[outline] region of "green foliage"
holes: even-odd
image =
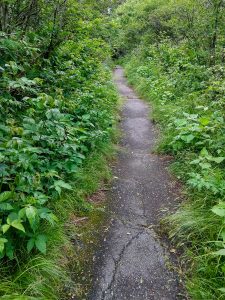
[[[170,228],[170,235],[184,250],[184,257],[187,262],[191,261],[187,284],[188,290],[193,299],[225,299],[224,288],[224,224],[225,178],[224,174],[225,160],[225,131],[224,108],[225,93],[224,38],[224,5],[222,1],[194,1],[190,0],[180,1],[129,0],[119,7],[115,21],[118,25],[117,34],[114,41],[116,53],[126,55],[123,59],[129,81],[133,84],[141,95],[153,104],[153,119],[158,122],[162,132],[162,139],[157,150],[162,152],[172,154],[176,160],[172,167],[177,176],[187,187],[187,192],[190,200],[185,202],[174,215],[168,217],[166,221]]]
[[[58,268],[60,248],[64,242],[71,247],[63,228],[66,221],[61,215],[68,217],[72,210],[91,210],[91,205],[85,204],[85,198],[89,191],[81,189],[85,195],[74,192],[80,183],[78,179],[80,170],[93,152],[103,152],[103,146],[110,142],[114,130],[117,95],[111,81],[110,70],[107,65],[110,58],[110,47],[106,42],[108,38],[107,29],[110,25],[108,8],[116,6],[118,1],[104,1],[104,7],[92,1],[61,0],[53,1],[4,1],[0,2],[0,133],[0,258],[4,265],[0,269],[0,297],[14,299],[32,299],[33,295],[39,299],[59,299],[59,287],[65,284],[65,271],[63,266]],[[70,203],[70,207],[66,207],[65,194],[76,193]],[[54,257],[49,257],[54,248]]]
[[[86,272],[90,269],[95,249],[95,246],[92,250],[93,240],[97,240],[97,235],[101,234],[99,227],[103,217],[105,214],[103,208],[96,207],[87,202],[87,198],[102,187],[102,182],[107,183],[111,177],[111,173],[107,164],[107,160],[111,158],[115,151],[110,143],[106,142],[89,155],[77,172],[73,189],[70,193],[64,193],[60,200],[51,203],[58,220],[54,227],[43,225],[42,228],[48,238],[46,255],[42,255],[36,251],[29,252],[23,248],[20,252],[16,252],[17,255],[16,260],[2,260],[2,266],[0,270],[0,298],[5,299],[16,300],[23,299],[27,300],[34,299],[69,299],[71,295],[80,296],[81,291],[85,295],[90,284],[91,272]],[[85,227],[77,225],[73,220],[80,217],[84,217],[92,223],[92,219],[98,218],[98,225],[86,224]],[[42,249],[46,249],[41,236],[37,240],[36,246],[34,240],[29,242],[29,247],[36,247],[38,245]],[[82,239],[83,248],[74,241],[80,241]],[[28,212],[32,218],[32,209]],[[85,275],[85,284],[84,281],[84,270],[86,271]]]
[[[94,30],[85,25],[85,18],[94,23],[102,16],[98,12],[93,16],[90,2],[84,7],[75,1],[65,4],[64,10],[56,5],[52,10],[49,5],[44,12],[40,3],[41,14],[38,14],[43,26],[33,29],[33,21],[28,24],[32,30],[22,34],[18,32],[7,34],[1,31],[0,40],[0,47],[1,51],[0,66],[1,75],[0,80],[0,175],[0,215],[1,237],[0,257],[8,256],[11,260],[16,250],[26,245],[29,252],[36,249],[45,254],[47,238],[43,231],[42,224],[53,226],[57,219],[51,209],[51,201],[56,201],[64,191],[73,190],[72,183],[80,166],[89,153],[108,140],[112,132],[114,107],[116,103],[116,94],[111,91],[110,75],[107,67],[101,63],[109,57],[109,50],[103,38]],[[44,32],[58,29],[59,25],[65,32],[54,33],[54,41],[49,41],[49,35],[45,36]],[[76,29],[76,39],[70,26],[76,16],[81,24]],[[9,2],[11,16],[17,13],[16,8],[17,2]],[[49,23],[45,16],[52,17],[55,8],[55,17],[54,24]],[[59,23],[61,17],[67,18],[68,23]],[[62,43],[61,35],[68,37]],[[70,12],[74,13],[73,18],[69,17]],[[9,26],[13,26],[14,20],[9,18],[12,22]],[[24,0],[24,9],[29,9],[26,5]]]
[[[74,275],[77,271],[79,259],[72,242],[76,229],[75,225],[71,229],[73,236],[68,229],[68,220],[75,214],[87,214],[93,210],[92,205],[86,202],[86,198],[98,188],[101,180],[106,180],[110,177],[105,158],[110,151],[109,146],[113,135],[117,102],[117,95],[113,86],[108,65],[110,61],[109,30],[111,26],[110,16],[121,0],[92,1],[64,0],[22,0],[1,0],[0,5],[0,177],[0,299],[68,299],[70,290],[74,293]]]

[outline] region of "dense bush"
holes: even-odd
[[[58,1],[54,4],[47,1],[33,1],[34,6],[30,5],[30,1],[23,1],[22,6],[18,6],[18,1],[4,1],[0,5],[1,11],[7,15],[2,19],[0,37],[0,168],[0,218],[1,222],[0,251],[0,258],[7,256],[10,260],[14,258],[16,250],[26,245],[28,253],[35,248],[45,254],[47,238],[42,225],[51,226],[57,221],[57,217],[51,209],[51,202],[60,197],[63,190],[72,190],[75,176],[85,157],[103,142],[109,139],[112,131],[113,117],[116,101],[116,95],[110,83],[110,73],[105,63],[109,56],[109,49],[104,39],[104,28],[99,32],[101,18],[106,18],[96,7],[94,12],[92,5],[87,2],[82,4],[77,1]]]
[[[86,202],[87,197],[98,189],[102,181],[109,179],[106,157],[111,151],[109,146],[113,136],[117,101],[117,96],[111,80],[109,34],[110,23],[109,14],[120,1],[106,1],[50,0],[1,0],[0,5],[0,186],[0,298],[13,300],[24,299],[67,299],[86,292],[86,285],[82,286],[76,277],[82,267],[77,247],[73,243],[77,227],[70,219],[80,214],[88,216],[98,214],[90,203]]]
[[[126,55],[124,62],[128,78],[142,96],[151,101],[153,106],[153,117],[160,125],[163,135],[159,150],[174,155],[176,161],[172,166],[179,179],[186,183],[189,200],[184,203],[175,214],[167,219],[171,229],[170,234],[172,238],[184,247],[187,260],[192,262],[189,275],[188,288],[193,299],[225,299],[224,292],[224,268],[225,258],[224,230],[225,186],[224,182],[225,152],[225,131],[224,108],[225,95],[224,36],[224,5],[223,1],[161,1],[146,0],[141,1],[129,0],[118,9],[116,19],[122,39],[115,39],[114,43],[117,53],[122,53]]]

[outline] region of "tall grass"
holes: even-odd
[[[213,84],[216,77],[216,71],[209,78],[210,71],[205,68],[196,66],[182,73],[177,71],[175,66],[178,62],[182,65],[182,60],[186,53],[178,46],[174,46],[173,59],[176,55],[175,64],[168,68],[164,66],[166,59],[160,51],[160,44],[157,50],[154,45],[149,45],[148,49],[140,47],[124,59],[124,64],[129,82],[133,85],[141,96],[151,103],[152,108],[151,117],[160,128],[160,140],[158,146],[158,152],[173,154],[174,159],[171,170],[183,184],[185,196],[182,204],[175,213],[165,218],[163,222],[170,238],[176,247],[181,249],[182,254],[181,258],[186,276],[186,285],[191,298],[197,300],[208,300],[225,299],[225,263],[224,256],[217,255],[217,251],[224,248],[223,236],[224,224],[224,218],[214,213],[211,208],[218,206],[218,202],[224,199],[222,184],[224,177],[224,163],[214,163],[210,161],[219,156],[223,156],[224,152],[220,150],[223,144],[223,119],[219,119],[213,115],[222,116],[223,111],[220,104],[222,100],[218,98],[217,102],[212,102],[207,94],[207,87]],[[170,53],[173,45],[165,45],[161,46]],[[155,56],[150,58],[145,53],[153,51]],[[205,120],[208,125],[200,125]],[[185,137],[189,136],[190,140]]]

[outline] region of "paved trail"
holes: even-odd
[[[121,150],[119,154],[118,162],[114,169],[115,178],[110,195],[110,213],[111,221],[102,246],[97,255],[95,278],[93,289],[88,299],[93,300],[164,300],[176,300],[178,291],[176,276],[166,268],[166,254],[155,234],[152,225],[157,224],[159,209],[175,200],[175,190],[173,183],[166,170],[164,162],[156,155],[151,153],[155,140],[155,133],[153,124],[149,120],[149,106],[138,98],[133,91],[127,84],[121,68],[116,68],[114,78],[121,96],[126,98],[122,114],[122,125],[123,137],[121,143]]]

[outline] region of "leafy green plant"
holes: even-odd
[[[116,95],[112,87],[110,74],[108,68],[102,63],[110,56],[109,48],[106,42],[103,30],[99,34],[98,29],[89,25],[104,16],[98,6],[92,11],[93,4],[87,3],[83,6],[76,1],[69,1],[61,7],[58,2],[53,5],[45,2],[37,2],[36,10],[28,5],[28,1],[24,1],[21,7],[15,1],[5,2],[0,6],[8,15],[0,25],[0,48],[1,54],[0,63],[0,191],[2,198],[0,210],[1,228],[1,258],[5,255],[12,259],[17,249],[28,243],[28,250],[31,251],[35,248],[45,253],[47,237],[44,237],[43,226],[47,220],[52,226],[57,221],[51,209],[51,201],[58,201],[64,191],[70,191],[74,188],[72,183],[85,158],[102,143],[109,140],[114,122],[113,117],[116,100]],[[26,21],[17,19],[21,11],[29,16]]]
[[[225,194],[224,158],[225,134],[224,105],[225,94],[224,83],[224,61],[223,57],[224,29],[222,25],[224,21],[224,7],[221,1],[182,1],[128,0],[118,8],[115,20],[118,26],[114,39],[117,54],[123,54],[122,61],[125,67],[128,79],[142,97],[150,101],[153,107],[152,118],[158,123],[162,133],[158,151],[174,156],[173,171],[186,186],[186,194],[188,199],[176,212],[165,220],[171,238],[177,245],[182,247],[184,260],[190,266],[189,270],[184,268],[187,273],[187,288],[192,298],[197,300],[204,299],[225,299],[224,286],[224,245],[223,236],[224,226],[223,205]]]

